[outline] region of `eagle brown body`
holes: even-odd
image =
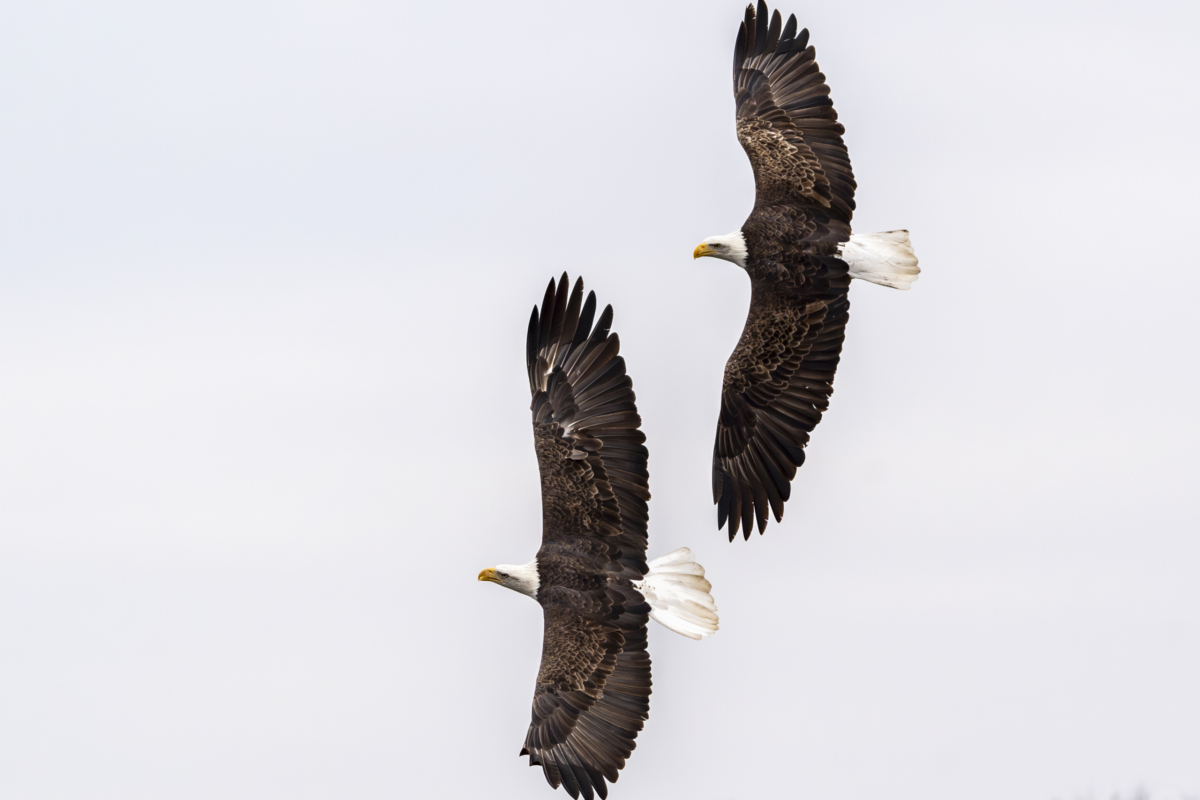
[[[856,186],[829,92],[805,30],[797,34],[794,15],[783,26],[777,10],[768,22],[767,7],[760,0],[757,11],[749,6],[736,43],[734,65],[737,135],[753,166],[756,188],[755,207],[740,230],[745,244],[744,267],[751,278],[752,298],[744,333],[726,365],[713,462],[713,491],[720,527],[728,523],[731,541],[741,527],[747,539],[755,521],[761,533],[766,528],[768,508],[780,521],[795,473],[804,460],[804,446],[828,405],[848,318],[849,267],[839,256],[839,245],[848,241]]]
[[[522,754],[529,755],[531,765],[541,765],[551,786],[563,785],[573,797],[607,797],[606,781],[616,781],[648,714],[652,664],[646,650],[646,628],[650,607],[633,583],[645,577],[648,485],[647,454],[630,378],[626,374],[616,335],[609,332],[613,312],[608,306],[592,328],[596,304],[593,292],[582,305],[582,280],[568,296],[566,274],[557,285],[551,281],[539,316],[536,306],[530,322],[527,350],[536,451],[542,483],[543,537],[536,559],[539,582],[536,597],[544,616],[543,652],[534,695],[532,717]]]
[[[630,378],[626,374],[618,337],[610,332],[612,309],[607,306],[597,319],[594,292],[584,302],[582,280],[569,292],[565,273],[557,284],[551,280],[540,310],[534,307],[527,334],[527,361],[535,448],[541,480],[543,518],[541,547],[529,565],[500,565],[480,571],[479,580],[497,583],[534,599],[542,607],[544,626],[542,655],[535,686],[531,721],[521,753],[541,768],[551,787],[563,786],[573,798],[607,798],[607,783],[616,781],[648,716],[652,666],[647,651],[647,623],[650,618],[679,634],[697,641],[718,631],[719,619],[704,569],[685,546],[647,562],[648,485],[647,454]]]

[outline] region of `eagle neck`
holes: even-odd
[[[726,254],[721,257],[746,270],[751,257],[746,236],[742,230],[738,230],[719,238],[726,248]]]
[[[540,584],[540,577],[538,568],[537,557],[526,565],[501,565],[495,569],[504,573],[503,585],[507,588],[530,597],[536,600]]]

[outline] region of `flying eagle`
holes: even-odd
[[[544,620],[543,651],[533,699],[532,720],[521,753],[541,767],[551,787],[565,786],[571,797],[607,798],[606,780],[615,782],[648,715],[651,679],[646,630],[648,617],[689,638],[699,639],[718,630],[718,616],[703,569],[685,547],[646,564],[648,479],[645,439],[616,334],[610,333],[613,311],[608,305],[592,327],[597,303],[592,291],[582,303],[583,281],[578,279],[568,298],[566,273],[557,284],[550,281],[540,311],[534,307],[527,334],[527,359],[535,449],[541,477],[543,518],[542,542],[534,560],[524,565],[501,565],[480,571],[478,580],[494,582],[535,599],[542,608]]]
[[[727,524],[731,542],[741,526],[748,539],[755,519],[761,534],[766,528],[768,507],[779,522],[797,469],[803,463],[809,435],[828,406],[848,318],[850,280],[854,278],[906,290],[920,273],[906,230],[863,235],[850,233],[856,184],[828,88],[816,62],[807,28],[798,32],[794,14],[783,26],[778,10],[769,19],[766,4],[759,0],[757,10],[748,5],[736,42],[733,69],[737,135],[751,162],[757,194],[752,212],[738,232],[708,238],[694,249],[694,257],[710,256],[733,262],[750,274],[752,294],[746,328],[725,367],[712,470],[713,493],[719,528]]]

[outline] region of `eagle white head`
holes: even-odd
[[[709,237],[696,247],[693,254],[695,259],[706,256],[724,259],[745,269],[748,252],[744,236],[739,230],[726,235]]]
[[[536,559],[525,565],[512,565],[502,564],[495,567],[482,570],[478,576],[478,580],[497,583],[505,587],[535,599],[540,583]]]

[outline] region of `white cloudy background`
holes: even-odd
[[[1050,800],[1147,786],[1158,798],[1200,793],[1200,468],[1197,198],[1196,6],[1168,2],[796,3],[833,89],[860,185],[857,230],[910,229],[925,272],[910,294],[857,284],[836,394],[796,483],[785,523],[733,546],[716,529],[708,476],[722,366],[743,323],[749,282],[732,264],[690,258],[699,239],[738,228],[753,200],[751,173],[733,134],[729,68],[740,3],[335,3],[11,2],[0,16],[0,788],[11,799],[557,797],[519,758],[540,647],[540,611],[529,600],[474,579],[480,567],[528,560],[538,544],[540,515],[523,364],[524,326],[549,277],[568,269],[613,306],[651,448],[651,551],[691,545],[714,581],[723,630],[699,644],[655,627],[652,715],[613,797]]]

